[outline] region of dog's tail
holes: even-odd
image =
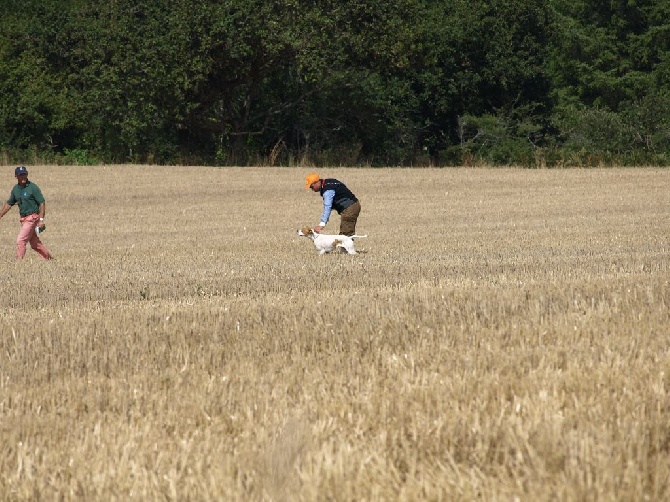
[[[349,236],[353,239],[358,238],[364,238],[368,237],[367,234],[365,235],[355,235]]]

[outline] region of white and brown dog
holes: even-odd
[[[306,237],[311,239],[320,255],[331,252],[337,248],[342,248],[349,254],[357,254],[354,245],[354,239],[367,237],[367,235],[355,235],[351,236],[341,235],[328,235],[314,232],[310,227],[305,227],[297,231],[297,235]]]

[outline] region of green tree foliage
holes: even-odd
[[[670,109],[667,105],[670,82],[668,67],[670,48],[670,3],[656,0],[632,0],[625,2],[614,2],[598,0],[552,0],[557,17],[557,38],[552,48],[551,73],[553,80],[552,92],[557,104],[552,120],[567,152],[578,152],[590,158],[606,159],[611,157],[633,163],[668,163],[667,153],[670,146]]]
[[[0,148],[6,152],[37,151],[46,159],[73,161],[247,164],[256,162],[390,165],[420,163],[459,164],[463,162],[534,165],[544,156],[561,160],[591,158],[667,163],[670,115],[670,5],[658,0],[605,1],[601,0],[369,0],[111,0],[105,3],[82,0],[0,0]]]
[[[86,120],[77,124],[84,146],[117,160],[147,160],[168,161],[178,155],[179,137],[185,121],[196,105],[188,98],[202,82],[211,63],[208,56],[210,45],[209,35],[203,26],[207,13],[192,1],[154,2],[147,0],[118,0],[113,2],[89,4],[74,12],[67,30],[70,35],[66,43],[72,47],[72,54],[65,63],[69,65],[68,85],[80,99],[75,102],[76,116]]]
[[[599,0],[552,0],[558,20],[556,24],[558,30],[552,58],[555,89],[562,100],[589,105],[602,106],[616,112],[621,103],[641,98],[660,84],[667,88],[670,82],[658,80],[656,72],[660,64],[667,64],[667,56],[670,49],[670,3],[656,0],[632,0],[625,2],[614,2]]]
[[[441,154],[444,160],[459,163],[464,155],[470,159],[474,150],[462,147],[486,136],[488,141],[475,147],[476,155],[489,162],[500,157],[493,152],[502,148],[500,142],[508,143],[503,149],[511,148],[510,138],[525,151],[534,146],[528,142],[529,133],[539,143],[552,106],[548,96],[550,78],[546,73],[548,42],[552,27],[550,12],[543,1],[535,0],[524,2],[514,0],[480,1],[456,1],[434,4],[423,23],[421,65],[413,73],[422,100],[421,117],[425,124],[424,145],[433,156]],[[505,122],[506,135],[491,132],[464,140],[463,123],[472,123],[475,117],[482,117],[478,129]],[[524,130],[531,124],[532,134]],[[492,122],[488,118],[492,116],[498,118]]]
[[[0,33],[0,125],[0,144],[6,147],[26,148],[30,146],[48,148],[52,145],[54,131],[69,128],[64,111],[68,106],[67,92],[64,88],[63,81],[66,75],[53,61],[49,41],[59,36],[58,27],[65,18],[64,12],[55,8],[54,3],[8,2],[2,12],[2,29]],[[64,2],[66,10],[69,4]]]

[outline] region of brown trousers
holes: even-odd
[[[341,218],[339,231],[340,235],[345,235],[350,236],[355,234],[355,229],[357,221],[359,215],[361,210],[361,206],[360,202],[355,202],[340,213]]]

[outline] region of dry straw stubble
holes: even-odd
[[[278,500],[631,499],[668,497],[670,435],[667,392],[670,361],[668,331],[669,172],[659,169],[528,171],[521,170],[333,169],[322,174],[345,180],[363,201],[358,231],[371,236],[357,243],[360,255],[318,255],[309,241],[295,236],[295,229],[318,220],[321,199],[303,188],[301,170],[115,166],[75,168],[35,166],[30,173],[48,198],[49,232],[43,237],[58,259],[45,264],[32,254],[22,263],[14,263],[15,209],[2,222],[0,237],[3,283],[0,314],[0,495],[1,500],[64,499]],[[337,230],[337,216],[326,230]]]

